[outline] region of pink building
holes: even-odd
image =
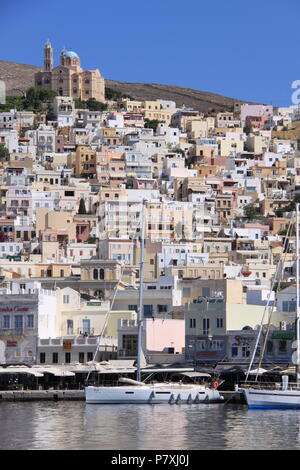
[[[242,104],[240,114],[242,126],[244,127],[245,125],[246,120],[247,116],[267,116],[269,117],[273,116],[273,106],[270,105]]]
[[[267,124],[269,121],[269,116],[261,116],[251,115],[246,117],[245,126],[254,129],[263,130],[265,129]]]
[[[128,113],[124,114],[124,126],[127,127],[136,127],[143,128],[144,126],[144,118],[143,114],[139,113]]]
[[[7,203],[6,207],[8,213],[28,217],[29,224],[33,223],[32,222],[32,196],[30,188],[26,186],[20,186],[16,187],[9,187],[6,196]]]
[[[107,182],[112,182],[115,178],[123,180],[126,176],[125,169],[125,160],[124,153],[115,151],[115,150],[108,147],[102,146],[101,151],[96,153],[96,168],[97,180],[103,183]]]
[[[185,346],[185,319],[163,319],[154,317],[144,319],[143,323],[142,344],[145,355],[164,353],[179,354],[183,353]],[[123,357],[136,357],[137,322],[135,320],[121,319],[118,324],[118,345],[119,355]]]

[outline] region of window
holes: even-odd
[[[191,295],[191,288],[185,287],[183,289],[183,297],[190,297]]]
[[[41,364],[45,364],[46,360],[46,356],[45,352],[41,352],[40,355],[40,362]]]
[[[70,296],[68,295],[63,295],[63,303],[65,304],[69,304],[70,302]]]
[[[242,346],[242,357],[244,358],[248,358],[250,355],[250,350],[249,346]]]
[[[15,327],[16,329],[20,329],[23,328],[23,315],[16,315],[14,319],[15,323]]]
[[[83,319],[82,322],[82,326],[83,334],[90,334],[90,319]]]
[[[283,353],[287,352],[287,341],[285,340],[280,340],[279,343],[279,353]]]
[[[34,328],[34,316],[33,314],[29,314],[28,316],[27,314],[27,328]]]
[[[100,271],[99,275],[100,279],[105,279],[105,273],[103,268],[101,268]]]
[[[93,356],[94,356],[93,352],[87,352],[87,362],[92,361],[93,360]]]
[[[196,328],[196,319],[194,318],[190,318],[190,328]]]
[[[238,355],[238,347],[236,346],[232,346],[231,351],[232,358],[235,357],[239,356]]]
[[[70,363],[71,361],[71,353],[69,352],[65,352],[65,363]]]
[[[84,359],[85,353],[83,352],[79,352],[79,363],[84,363]]]
[[[210,324],[210,320],[207,318],[203,318],[203,332],[204,336],[206,333],[207,335],[209,330]]]
[[[98,279],[98,269],[94,269],[93,272],[93,279],[96,280]]]
[[[4,315],[3,318],[3,328],[10,328],[10,316],[8,315]]]
[[[137,305],[128,305],[128,310],[132,311],[136,311],[137,313],[138,307],[137,309]]]
[[[73,334],[73,320],[67,320],[67,333],[68,335]]]
[[[208,287],[203,287],[202,290],[202,295],[205,297],[210,297],[210,288]]]
[[[57,352],[53,352],[52,357],[52,362],[53,364],[57,364],[58,362],[58,354]]]
[[[282,304],[282,311],[285,312],[295,312],[296,310],[296,301],[292,300],[293,301],[283,301]]]
[[[153,306],[152,304],[150,305],[144,305],[143,314],[144,312],[144,317],[148,318],[153,316]]]
[[[162,305],[158,304],[157,307],[158,312],[161,313],[166,313],[168,310],[168,306],[166,305]]]
[[[217,328],[223,328],[223,318],[217,318]]]
[[[125,350],[125,355],[128,356],[135,356],[137,353],[137,335],[123,335],[122,340],[122,349]]]

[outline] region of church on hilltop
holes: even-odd
[[[93,98],[101,102],[105,102],[105,86],[104,79],[101,75],[99,70],[82,70],[79,57],[76,52],[63,49],[60,56],[60,64],[54,68],[53,63],[53,48],[48,40],[44,48],[44,69],[35,74],[35,86],[52,89],[60,96],[69,96],[75,99],[87,100]]]

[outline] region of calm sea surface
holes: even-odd
[[[300,449],[300,411],[286,410],[249,410],[243,406],[213,404],[209,405],[87,405],[83,402],[29,402],[25,403],[0,403],[0,450],[14,449],[25,450],[37,449],[80,450],[99,450],[103,449],[124,450],[166,449],[173,450],[212,449]]]

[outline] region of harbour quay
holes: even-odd
[[[84,401],[85,397],[84,390],[16,390],[12,391],[6,390],[4,391],[0,391],[0,401],[6,402],[19,401],[23,402],[26,401],[45,401],[43,400],[52,401],[59,401],[64,400],[75,401],[77,400]]]

